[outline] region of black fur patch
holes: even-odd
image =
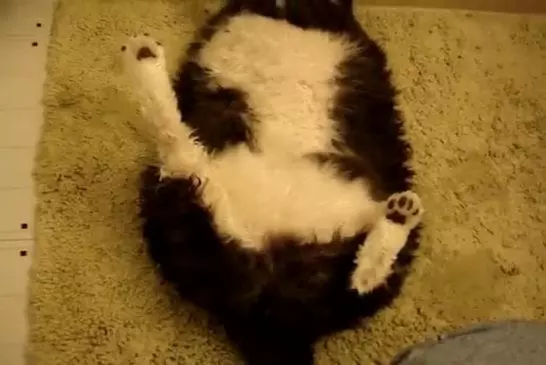
[[[334,32],[343,32],[353,26],[355,22],[352,10],[352,0],[341,0],[336,2],[329,0],[286,0],[286,4],[285,19],[292,24],[305,29],[316,29]]]
[[[249,123],[252,119],[252,113],[246,102],[246,97],[242,91],[219,87],[214,90],[211,86],[212,82],[208,76],[206,70],[194,62],[189,61],[184,66],[174,86],[178,99],[178,104],[182,114],[184,122],[194,129],[196,136],[210,153],[221,152],[226,148],[241,143],[245,143],[251,147],[253,139]]]
[[[341,133],[342,142],[332,141],[334,148],[338,149],[339,153],[319,154],[312,155],[319,163],[334,165],[342,175],[351,180],[365,177],[371,189],[372,196],[378,201],[386,200],[393,193],[410,190],[413,173],[407,164],[411,156],[411,147],[403,140],[404,132],[401,116],[397,110],[395,102],[396,92],[390,81],[390,74],[387,68],[385,55],[379,46],[364,36],[359,36],[363,31],[353,31],[351,27],[347,34],[360,42],[360,50],[341,65],[337,82],[340,87],[331,116],[339,123],[338,128]]]
[[[252,147],[252,135],[250,123],[252,119],[252,112],[248,106],[245,93],[239,90],[214,86],[214,81],[210,78],[207,70],[197,64],[194,60],[202,48],[204,43],[210,40],[219,28],[223,27],[229,16],[236,13],[232,5],[224,9],[210,20],[198,33],[197,40],[190,45],[187,52],[187,62],[183,65],[173,83],[173,87],[177,96],[178,106],[183,117],[183,122],[193,128],[196,136],[208,151],[210,153],[218,153],[231,146],[244,143]]]
[[[352,0],[341,0],[337,1],[325,0],[285,0],[285,7],[280,9],[276,6],[276,0],[231,0],[230,3],[236,11],[246,11],[276,19],[283,19],[296,26],[306,29],[317,29],[334,32],[341,32],[354,25],[355,22],[352,10]]]
[[[371,184],[372,191],[376,200],[384,200],[393,193],[409,190],[413,173],[406,165],[410,158],[411,152],[410,146],[402,139],[404,133],[401,116],[396,108],[395,102],[396,92],[390,81],[390,74],[387,67],[385,54],[378,45],[365,38],[361,38],[360,51],[343,63],[340,68],[340,75],[337,81],[342,86],[336,98],[335,106],[332,112],[333,118],[338,121],[344,148],[348,148],[361,159],[360,165],[365,166],[367,171],[356,168],[352,171],[356,175],[365,174]],[[359,33],[350,33],[356,38]]]

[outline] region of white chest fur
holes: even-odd
[[[301,30],[284,22],[252,15],[241,15],[234,18],[207,43],[201,53],[198,62],[209,70],[215,83],[223,87],[231,87],[244,91],[248,97],[247,101],[257,121],[253,127],[253,133],[259,153],[252,153],[244,146],[228,152],[212,160],[209,172],[210,182],[204,190],[203,198],[214,211],[215,220],[219,230],[239,238],[245,245],[260,249],[270,234],[291,234],[310,241],[328,242],[336,232],[348,237],[374,223],[380,213],[377,204],[372,201],[363,182],[345,182],[327,168],[320,168],[304,158],[307,154],[332,151],[332,141],[337,139],[335,123],[329,116],[337,89],[335,82],[338,66],[351,53],[352,45],[345,39],[325,32]]]
[[[301,156],[310,153],[329,150],[336,133],[333,122],[330,117],[330,111],[337,88],[334,82],[339,64],[351,51],[353,45],[343,38],[324,32],[299,29],[283,21],[275,20],[254,15],[242,15],[230,19],[229,23],[213,37],[200,54],[199,63],[211,71],[211,75],[220,86],[237,88],[246,92],[248,96],[248,102],[259,122],[255,129],[256,145],[264,152],[279,155]]]

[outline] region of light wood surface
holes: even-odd
[[[42,123],[42,114],[41,101],[50,26],[54,0],[0,0],[0,48],[3,52],[0,58],[0,365],[25,365],[24,349],[27,338],[27,321],[26,314],[28,273],[34,248],[34,192],[32,174],[36,145]]]
[[[528,13],[546,13],[546,0],[355,0],[355,2],[366,3],[370,5],[387,6],[410,6],[417,7],[446,8],[467,9],[489,11],[509,12]]]

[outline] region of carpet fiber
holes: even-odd
[[[546,17],[405,9],[357,8],[358,17],[389,54],[415,155],[416,183],[427,210],[422,248],[404,291],[394,305],[357,330],[346,331],[317,343],[317,364],[352,364],[383,363],[409,343],[473,322],[505,318],[546,319],[546,65]],[[45,124],[37,158],[37,241],[31,278],[29,357],[37,364],[171,364],[227,365],[240,363],[217,325],[201,311],[179,300],[157,275],[144,250],[137,219],[137,178],[142,166],[153,157],[151,147],[141,129],[142,119],[124,94],[115,59],[124,35],[147,31],[161,40],[167,49],[172,70],[196,28],[219,3],[194,1],[89,0],[83,1],[59,0],[52,34],[45,91]]]

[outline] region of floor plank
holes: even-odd
[[[2,364],[11,365],[25,365],[24,351],[25,345],[24,343],[12,344],[0,344],[0,357],[2,360]]]
[[[0,148],[31,148],[36,146],[40,133],[40,129],[42,122],[42,114],[43,112],[41,108],[36,108],[32,109],[24,109],[0,110]]]
[[[33,239],[34,227],[34,208],[35,200],[32,188],[22,188],[20,189],[0,189],[0,201],[3,207],[0,211],[0,248],[2,245],[1,241],[20,240],[24,240]],[[0,288],[3,282],[0,276]]]
[[[33,171],[35,151],[35,147],[29,147],[25,148],[0,148],[0,161],[2,161],[0,168],[0,189],[9,188],[29,188],[33,186],[32,178],[31,178]]]
[[[33,243],[26,241],[13,241],[9,247],[0,248],[0,278],[2,278],[2,284],[0,287],[0,300],[2,297],[17,296],[27,296],[27,291],[28,271],[30,267],[31,259],[33,248]],[[2,333],[6,328],[2,326]],[[0,335],[1,338],[6,335]]]
[[[27,295],[19,295],[17,296],[0,297],[0,323],[2,323],[2,331],[0,331],[0,344],[9,344],[16,345],[25,342],[27,335],[26,310]]]
[[[34,207],[35,201],[32,174],[35,152],[35,147],[39,137],[43,118],[41,103],[43,83],[46,75],[45,69],[49,36],[51,25],[54,0],[0,0],[0,99],[0,364],[13,365],[25,365],[24,352],[27,333],[26,310],[28,276],[34,244]]]

